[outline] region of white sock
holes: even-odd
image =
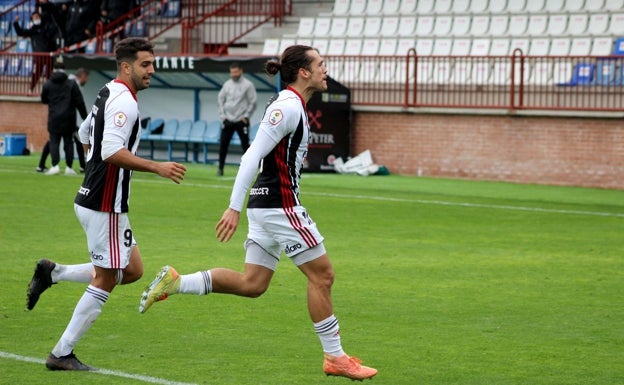
[[[70,265],[62,265],[57,263],[51,274],[52,280],[55,283],[62,281],[80,282],[85,283],[90,283],[92,278],[94,274],[94,266],[90,263]]]
[[[324,320],[314,324],[314,328],[321,342],[324,352],[333,356],[341,356],[345,354],[342,348],[338,321],[334,315],[332,315]]]
[[[185,275],[180,275],[180,284],[179,293],[188,294],[193,294],[204,295],[210,293],[212,290],[212,279],[210,271],[202,271],[191,274]]]
[[[91,285],[89,285],[77,304],[71,319],[60,339],[57,343],[52,352],[56,357],[60,357],[70,354],[76,344],[84,334],[88,331],[92,324],[99,316],[102,308],[108,298],[110,293],[106,292]]]

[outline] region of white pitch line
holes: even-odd
[[[356,195],[309,192],[303,194],[308,195],[325,196],[337,198],[381,201],[414,203],[432,205],[456,206],[461,207],[470,207],[507,210],[558,214],[595,216],[624,218],[624,213],[616,213],[576,210],[551,209],[536,207],[501,205],[484,204],[465,202],[457,202],[430,200],[395,198],[379,196]],[[227,186],[214,184],[188,183],[183,183],[184,186],[217,189],[226,189],[231,190],[231,186]],[[165,184],[172,182],[157,180],[150,180],[135,178],[134,182],[142,183]],[[16,170],[0,169],[0,172],[22,172]]]
[[[141,381],[148,383],[166,385],[196,385],[198,384],[173,381],[161,378],[142,375],[133,374],[112,370],[104,369],[100,369],[89,373],[94,373],[125,378]],[[0,358],[5,358],[20,361],[40,364],[45,365],[45,360],[36,358],[18,355],[0,351]]]

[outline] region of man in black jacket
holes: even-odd
[[[48,129],[50,137],[49,142],[52,161],[52,167],[45,173],[48,175],[60,174],[59,161],[60,163],[60,142],[63,138],[66,166],[65,175],[76,175],[76,172],[72,169],[73,159],[73,133],[75,129],[76,119],[76,109],[80,114],[81,118],[85,119],[87,115],[87,111],[82,94],[75,80],[69,78],[65,72],[62,57],[59,56],[55,61],[54,66],[54,71],[49,79],[44,83],[41,96],[41,101],[48,106]]]

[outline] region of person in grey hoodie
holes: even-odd
[[[54,70],[50,78],[44,84],[42,89],[41,98],[41,102],[48,105],[48,129],[49,135],[50,153],[52,160],[52,167],[45,173],[48,175],[60,174],[60,143],[62,138],[64,145],[64,149],[66,165],[65,175],[76,175],[76,172],[72,169],[73,159],[73,134],[75,129],[76,119],[76,109],[80,114],[81,118],[85,119],[87,115],[87,111],[83,97],[78,85],[75,80],[69,78],[65,72],[62,57],[58,56],[54,63]]]

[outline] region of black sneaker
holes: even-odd
[[[51,276],[51,271],[55,268],[56,264],[48,259],[40,259],[37,263],[33,276],[28,286],[27,293],[27,309],[32,310],[38,301],[41,294],[53,284]]]
[[[37,167],[36,170],[37,173],[45,173],[48,169],[45,167],[41,168],[43,167]]]
[[[218,169],[217,174],[217,176],[223,176],[224,174],[222,169]]]
[[[98,369],[84,364],[76,357],[73,351],[71,353],[65,356],[59,357],[54,356],[51,352],[47,359],[45,365],[50,370],[68,370],[91,371],[97,371]]]

